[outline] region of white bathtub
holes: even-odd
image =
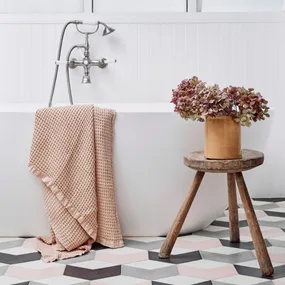
[[[195,172],[183,165],[183,156],[191,151],[203,149],[203,124],[190,121],[186,122],[173,112],[173,106],[169,104],[98,104],[101,106],[115,109],[117,113],[115,133],[114,164],[118,212],[124,236],[153,236],[166,234],[188,190]],[[0,186],[0,215],[1,219],[0,230],[0,236],[24,236],[48,234],[49,228],[44,212],[40,182],[27,170],[30,146],[33,132],[35,110],[45,105],[19,104],[21,105],[0,105]],[[198,230],[208,225],[223,213],[227,204],[226,179],[224,175],[207,174],[183,228],[183,232],[190,232]],[[246,140],[255,146],[249,136]]]

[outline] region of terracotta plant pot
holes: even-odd
[[[241,129],[240,124],[234,121],[231,116],[222,116],[220,117],[207,117],[205,125],[205,145],[204,154],[206,158],[211,159],[237,159],[241,158]]]

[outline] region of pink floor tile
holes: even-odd
[[[198,250],[203,250],[212,248],[221,247],[222,245],[219,239],[210,239],[212,240],[207,240],[198,242],[194,242],[185,240],[177,240],[175,244],[175,247],[188,248]]]
[[[39,269],[33,268],[29,268],[23,267],[19,265],[11,265],[8,269],[5,274],[7,276],[25,280],[35,280],[48,278],[63,275],[65,269],[65,265],[59,264],[55,265],[57,266],[53,266]]]
[[[200,261],[182,264],[178,265],[179,274],[181,275],[198,278],[213,280],[225,277],[233,276],[238,274],[236,270],[232,264],[228,264],[217,262],[212,261],[200,260]]]
[[[128,248],[121,248],[123,249],[113,250],[106,250],[98,251],[96,254],[95,259],[111,263],[121,264],[125,264],[135,262],[141,261],[148,260],[148,253],[146,250],[132,249],[129,252]]]
[[[269,238],[273,237],[284,236],[285,234],[282,229],[278,228],[271,228],[261,227],[262,234],[264,238]],[[248,227],[244,228],[241,228],[240,230],[240,234],[243,236],[251,236],[250,231]]]
[[[285,248],[281,248],[273,246],[272,247],[268,247],[268,252],[272,262],[280,263],[285,264]],[[256,256],[256,252],[253,250],[254,255]]]
[[[126,276],[124,276],[120,275],[122,276],[118,276],[91,281],[90,285],[150,285],[153,283],[150,281],[142,279]]]
[[[28,238],[30,239],[26,239],[22,245],[22,247],[36,249],[36,244],[37,238]]]

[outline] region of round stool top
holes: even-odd
[[[204,172],[221,173],[229,173],[242,172],[256,167],[264,163],[264,157],[263,153],[258,151],[245,149],[242,152],[242,159],[225,160],[221,160],[205,159],[203,151],[190,153],[189,155],[184,157],[184,164],[189,167],[198,171]]]

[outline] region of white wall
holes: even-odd
[[[253,12],[253,11],[257,12],[282,11],[283,7],[283,0],[197,0],[202,2],[202,12]]]
[[[0,0],[0,13],[79,13],[84,11],[84,0]]]
[[[257,16],[242,14],[220,14],[213,16],[203,13],[193,16],[185,14],[178,15],[174,14],[163,16],[141,16],[131,17],[107,16],[95,17],[106,21],[117,30],[107,38],[97,34],[92,39],[92,57],[115,58],[119,61],[104,70],[92,68],[92,83],[89,87],[80,84],[83,73],[81,68],[71,71],[75,102],[170,102],[171,90],[184,78],[197,75],[209,83],[215,82],[223,86],[230,84],[252,86],[261,92],[276,106],[283,98],[285,71],[285,39],[282,35],[285,28],[285,17],[282,13]],[[0,74],[2,91],[0,95],[0,102],[48,102],[53,75],[59,37],[63,23],[72,17],[23,17],[0,16],[0,44],[1,64]],[[73,28],[69,28],[63,50],[63,58],[65,58],[67,50],[74,44],[84,43],[84,38]],[[62,66],[59,76],[59,83],[56,90],[55,100],[66,101],[67,93],[64,69]],[[75,50],[74,57],[79,56]]]
[[[100,13],[121,13],[142,12],[185,12],[186,6],[186,0],[94,0],[94,11]]]
[[[131,102],[135,103],[146,102],[169,102],[171,98],[171,90],[184,78],[197,75],[209,83],[218,83],[222,86],[229,85],[243,85],[247,87],[254,87],[264,95],[275,109],[269,136],[266,163],[272,165],[272,172],[263,174],[268,176],[268,184],[259,185],[258,180],[250,186],[254,187],[255,196],[285,196],[284,187],[281,180],[283,168],[285,137],[283,133],[285,118],[283,112],[285,88],[284,82],[285,74],[285,17],[282,13],[252,14],[214,14],[200,13],[193,15],[179,14],[159,15],[85,16],[86,19],[103,19],[116,29],[115,33],[107,37],[97,35],[92,38],[92,57],[117,58],[118,62],[104,70],[92,68],[92,83],[89,87],[81,85],[82,69],[71,70],[75,102]],[[59,36],[63,23],[72,17],[65,16],[15,17],[1,15],[0,20],[1,88],[0,103],[39,102],[48,102],[52,80]],[[67,92],[64,72],[62,67],[55,96],[56,101],[67,101]],[[83,42],[83,38],[73,29],[69,29],[63,51],[64,56],[71,45]],[[79,18],[75,15],[71,18]]]

